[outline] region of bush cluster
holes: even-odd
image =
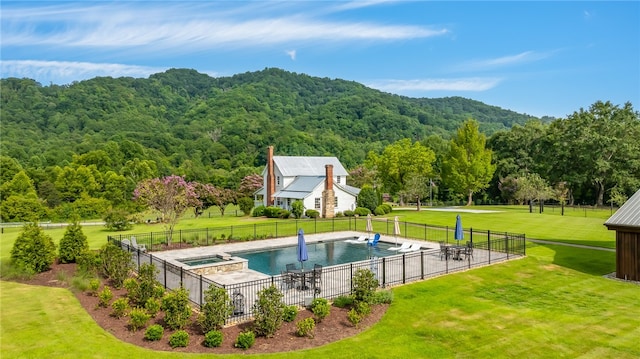
[[[281,327],[283,320],[283,316],[285,305],[283,301],[283,294],[273,285],[258,292],[258,298],[253,307],[254,319],[254,330],[257,335],[261,336],[270,337],[274,335],[277,330]]]
[[[283,209],[279,207],[273,206],[267,206],[264,211],[264,215],[268,218],[280,218],[280,212],[284,210]]]
[[[254,208],[252,214],[253,217],[260,217],[265,215],[265,213],[266,207],[263,205],[261,205]]]
[[[164,331],[164,329],[161,325],[157,324],[154,324],[147,328],[145,332],[144,338],[147,340],[152,341],[157,341],[161,339],[163,335]]]
[[[311,306],[311,310],[318,322],[320,322],[329,315],[330,311],[330,306],[328,301],[324,298],[317,298],[312,301]]]
[[[129,217],[130,215],[127,211],[120,209],[108,209],[103,218],[106,228],[112,231],[123,231],[131,229],[133,226]]]
[[[356,213],[352,210],[345,210],[343,213],[345,217],[353,217],[355,214]]]
[[[178,330],[169,336],[169,344],[172,348],[181,347],[187,347],[189,343],[189,335],[186,331],[182,330]]]
[[[250,331],[244,331],[246,332],[241,332],[238,336],[234,345],[235,347],[243,349],[248,349],[254,345],[255,341],[255,336],[254,332]]]
[[[362,207],[358,207],[354,210],[354,214],[362,217],[362,216],[366,217],[367,215],[371,214],[371,210],[367,209],[369,208]]]
[[[314,335],[315,325],[316,324],[313,318],[306,318],[296,323],[296,334],[301,337],[306,337],[313,338]]]
[[[308,209],[307,211],[306,209],[305,215],[310,218],[319,218],[320,214],[320,212],[314,209]]]
[[[222,343],[223,339],[223,335],[221,331],[217,330],[212,330],[207,332],[206,331],[204,342],[203,341],[204,346],[211,348],[215,347],[219,347]]]
[[[377,216],[382,216],[386,214],[384,208],[381,206],[377,206],[374,211],[373,213]]]

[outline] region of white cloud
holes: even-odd
[[[490,69],[515,65],[524,63],[528,63],[538,61],[547,58],[552,55],[550,53],[546,53],[531,51],[526,51],[518,54],[488,59],[472,61],[460,64],[456,66],[456,70],[471,70]]]
[[[175,2],[159,8],[145,7],[143,3],[116,3],[108,6],[75,4],[71,7],[56,6],[22,9],[3,9],[2,17],[3,25],[3,46],[42,46],[88,48],[105,50],[134,49],[146,52],[178,48],[183,51],[195,51],[214,47],[241,48],[286,43],[359,41],[363,40],[382,41],[432,37],[446,34],[448,29],[440,28],[432,29],[420,26],[379,24],[375,23],[324,20],[293,13],[272,15],[267,12],[256,12],[254,7],[227,9],[220,9],[220,3],[204,3],[188,7]]]
[[[160,68],[109,63],[74,62],[58,61],[17,60],[9,60],[0,62],[2,78],[11,77],[41,79],[45,79],[57,84],[66,84],[74,81],[91,78],[98,76],[125,77],[147,77],[154,73],[165,71],[166,69]]]
[[[296,50],[289,50],[287,51],[286,52],[286,53],[291,59],[295,61],[296,59]]]
[[[367,83],[366,86],[387,92],[396,93],[403,93],[421,91],[485,91],[494,88],[502,81],[498,78],[460,78],[456,79],[425,79],[403,80],[383,80]]]

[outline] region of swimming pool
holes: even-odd
[[[337,240],[316,242],[307,244],[308,257],[308,261],[304,262],[304,267],[310,269],[316,264],[328,266],[360,261],[368,259],[372,256],[383,257],[398,254],[398,252],[388,250],[393,244],[379,242],[377,246],[371,247],[363,243],[351,243],[345,242],[347,238]],[[237,252],[232,253],[233,256],[240,257],[248,260],[248,268],[260,272],[270,275],[275,275],[280,274],[285,268],[287,263],[295,263],[299,268],[300,264],[297,260],[297,244],[292,246],[269,248],[257,250]]]

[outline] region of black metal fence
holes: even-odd
[[[427,225],[400,221],[402,238],[432,242],[433,249],[423,250],[379,258],[375,257],[362,261],[323,268],[320,286],[304,289],[291,288],[281,275],[274,275],[264,279],[224,285],[168,262],[149,252],[140,250],[142,244],[151,251],[166,248],[170,236],[163,232],[136,234],[132,236],[109,236],[108,241],[130,251],[137,270],[142,263],[151,263],[159,270],[156,279],[167,289],[175,289],[182,286],[188,290],[190,301],[200,307],[204,302],[204,293],[211,285],[225,288],[235,304],[234,314],[228,321],[245,321],[252,317],[252,306],[262,289],[274,285],[281,289],[286,304],[308,305],[313,298],[320,297],[331,299],[351,293],[353,274],[359,269],[370,269],[383,287],[393,286],[495,263],[526,255],[525,234],[468,229],[464,230],[466,239],[473,243],[473,254],[456,260],[449,256],[443,256],[438,246],[438,242],[452,243],[454,227]],[[178,246],[188,247],[221,244],[233,241],[296,236],[298,228],[303,228],[306,234],[349,231],[365,232],[366,220],[362,218],[338,218],[327,220],[297,220],[221,228],[177,231],[172,238]],[[394,221],[374,221],[373,226],[374,232],[389,235],[393,232]],[[136,237],[137,247],[129,244],[132,237]]]

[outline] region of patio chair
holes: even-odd
[[[284,290],[291,289],[296,287],[296,281],[294,277],[291,273],[285,271],[281,271],[282,281],[282,286]]]
[[[393,251],[401,251],[407,249],[411,247],[411,243],[408,242],[404,242],[400,247],[394,247],[388,248],[388,250]]]
[[[421,246],[420,244],[416,243],[415,243],[410,246],[411,247],[404,249],[398,251],[403,253],[407,252],[411,252],[420,250]]]
[[[121,246],[123,250],[128,251],[130,251],[132,246],[131,245],[131,241],[128,239],[123,239],[121,242]]]
[[[135,236],[132,236],[131,239],[131,243],[134,249],[141,250],[139,251],[146,252],[146,249],[147,251],[145,244],[138,244],[136,239]]]
[[[321,287],[322,285],[322,272],[323,266],[318,264],[314,264],[313,274],[309,277],[307,277],[307,280],[309,284],[314,290]]]
[[[376,246],[378,243],[381,237],[379,233],[376,233],[374,236],[373,240],[370,240],[366,243],[371,246]]]
[[[295,264],[293,263],[288,263],[290,264],[286,264],[286,270],[287,272],[292,271],[297,269]]]
[[[449,257],[449,248],[445,243],[444,241],[440,241],[439,243],[440,247],[440,259],[441,261],[443,257],[446,259],[450,258]]]
[[[345,242],[352,243],[367,243],[367,237],[365,236],[361,236],[356,239],[353,239],[345,240]]]
[[[465,260],[469,257],[471,257],[473,260],[473,244],[470,242],[468,242],[466,248],[463,249],[461,253],[462,254],[465,256]]]

